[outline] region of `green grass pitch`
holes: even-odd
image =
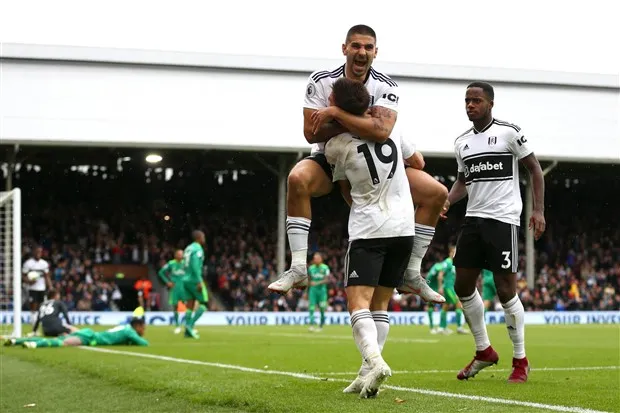
[[[488,327],[491,341],[500,355],[499,364],[480,373],[476,378],[462,382],[456,380],[456,372],[469,362],[474,353],[472,336],[446,336],[430,335],[427,328],[415,326],[393,326],[383,354],[394,373],[376,399],[361,400],[355,395],[341,393],[343,388],[353,379],[361,361],[348,326],[328,326],[320,333],[310,333],[305,327],[287,326],[200,327],[201,340],[195,341],[173,334],[170,327],[148,327],[146,337],[152,343],[149,348],[126,347],[100,347],[104,352],[73,348],[27,350],[20,348],[2,348],[0,355],[0,412],[17,412],[310,412],[513,412],[558,411],[584,413],[599,411],[620,412],[620,327],[615,325],[553,326],[526,326],[526,350],[532,366],[529,382],[523,385],[507,384],[506,379],[510,373],[512,348],[504,326],[493,325]]]

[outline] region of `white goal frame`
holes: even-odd
[[[13,308],[13,326],[12,337],[21,337],[22,333],[22,270],[21,259],[22,261],[21,219],[21,192],[19,188],[11,189],[13,190],[0,192],[0,207],[7,203],[11,203],[11,216],[4,216],[0,218],[5,220],[2,226],[5,231],[10,230],[11,233],[2,240],[5,253],[3,254],[4,264],[4,271],[9,271],[13,274],[8,273],[0,274],[0,276],[6,281],[12,280],[12,297],[6,297],[8,303],[12,298]]]

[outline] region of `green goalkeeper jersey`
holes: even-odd
[[[178,261],[173,259],[169,261],[159,270],[158,275],[161,280],[165,283],[172,282],[176,284],[183,280],[186,273],[184,261]]]
[[[440,263],[442,267],[441,271],[443,271],[443,289],[454,289],[455,282],[456,278],[456,272],[455,267],[453,263],[453,258],[448,258]]]
[[[198,242],[194,242],[187,246],[184,251],[184,259],[185,277],[186,281],[196,282],[197,283],[203,280],[202,276],[204,259],[204,251],[202,246]]]
[[[435,263],[431,268],[428,273],[426,278],[428,283],[431,284],[437,283],[438,274],[443,270],[443,264],[441,263]]]
[[[313,264],[309,267],[308,271],[310,278],[310,282],[320,282],[327,279],[330,273],[329,267],[326,264],[322,263],[317,265]],[[327,292],[327,284],[321,284],[309,287],[314,291],[321,292]]]
[[[95,332],[93,335],[93,341],[98,345],[129,345],[148,346],[148,341],[138,335],[138,333],[129,324],[124,326],[119,326],[103,332]]]

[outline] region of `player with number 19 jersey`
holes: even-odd
[[[312,73],[309,78],[304,101],[304,108],[315,109],[321,109],[329,106],[329,97],[334,83],[339,79],[345,76],[345,65],[343,65],[332,71],[317,71]],[[397,84],[388,76],[375,70],[371,67],[364,82],[364,84],[370,95],[370,106],[379,106],[387,108],[397,112],[398,108],[399,92]],[[311,154],[324,153],[325,143],[317,143],[312,146]]]
[[[329,163],[334,166],[333,181],[348,180],[351,186],[351,194],[352,202],[349,220],[349,240],[412,236],[415,234],[414,209],[409,190],[409,185],[402,160],[411,157],[415,151],[415,147],[398,133],[393,133],[385,143],[379,143],[362,140],[349,133],[344,133],[333,138],[327,143],[325,154]]]

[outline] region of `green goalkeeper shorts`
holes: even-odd
[[[86,328],[85,329],[81,329],[74,333],[69,334],[67,337],[74,336],[72,337],[77,337],[81,340],[82,344],[87,346],[92,344],[94,340],[94,334],[95,334],[93,330]]]
[[[183,282],[179,281],[179,282],[175,283],[174,287],[169,291],[169,304],[176,307],[176,304],[180,301],[186,301],[184,298],[184,294],[185,288]]]
[[[204,281],[197,282],[193,280],[188,281],[183,281],[183,290],[179,292],[179,300],[186,302],[191,300],[195,300],[201,303],[208,303],[208,292]]]
[[[328,295],[326,289],[316,289],[311,287],[308,294],[309,304],[309,308],[313,308],[317,305],[323,309],[327,307],[327,303]]]
[[[455,305],[458,303],[458,298],[456,293],[454,289],[452,288],[444,288],[444,296],[446,300],[446,304]]]

